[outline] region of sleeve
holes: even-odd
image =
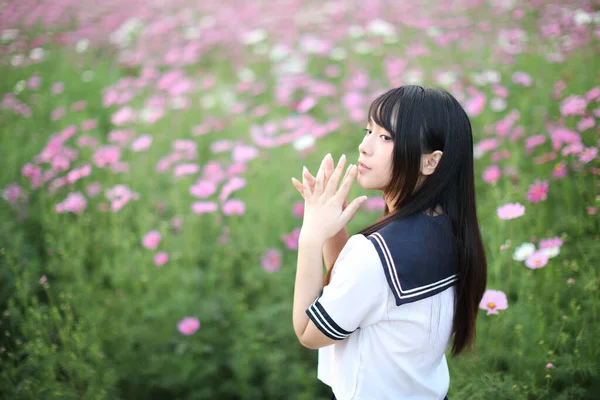
[[[335,340],[344,340],[354,331],[367,322],[381,319],[386,306],[387,292],[387,285],[379,257],[372,243],[364,235],[354,235],[347,242],[333,267],[330,283],[324,287],[319,296],[309,307],[305,312],[319,330],[328,337]]]

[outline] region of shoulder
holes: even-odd
[[[332,277],[337,274],[344,275],[351,272],[355,277],[360,276],[369,276],[370,283],[376,283],[378,279],[380,282],[385,284],[385,278],[383,272],[381,261],[376,248],[372,242],[365,236],[361,234],[357,234],[351,236],[340,253],[333,268]]]
[[[395,297],[397,305],[415,301],[437,294],[455,283],[457,279],[456,270],[457,253],[453,238],[450,219],[446,216],[432,217],[424,215],[413,215],[391,223],[367,237],[372,243],[381,261],[387,282]]]

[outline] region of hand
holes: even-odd
[[[324,169],[320,168],[315,179],[314,190],[310,187],[307,176],[309,171],[304,167],[303,176],[303,190],[305,201],[304,218],[300,237],[306,237],[322,244],[342,229],[356,213],[362,204],[368,199],[365,195],[355,199],[343,210],[342,205],[350,190],[357,173],[356,165],[350,165],[338,191],[336,190],[346,162],[344,154],[340,159],[327,184],[324,183]]]
[[[334,170],[334,163],[331,154],[327,154],[322,161],[319,172],[323,169],[324,175],[324,185],[326,186]],[[316,179],[310,172],[306,171],[303,176],[306,176],[307,181],[311,190],[315,191],[314,190]],[[303,198],[305,198],[304,193],[303,184],[295,178],[292,178],[292,182]],[[345,210],[348,205],[346,196],[343,201],[342,210]]]

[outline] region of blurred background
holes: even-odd
[[[0,2],[0,363],[0,398],[13,399],[327,399],[331,390],[317,379],[317,352],[301,347],[292,328],[292,308],[298,238],[304,203],[290,181],[300,177],[303,164],[314,174],[326,153],[356,161],[370,102],[380,93],[407,83],[446,88],[460,101],[472,120],[479,217],[489,263],[488,289],[480,306],[476,349],[450,361],[450,399],[595,399],[600,389],[598,266],[600,262],[599,229],[600,10],[599,1],[490,0],[386,1],[143,1],[7,0]],[[385,204],[380,194],[353,186],[350,198],[365,194],[370,198],[349,226],[350,235],[380,218]]]

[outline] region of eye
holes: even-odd
[[[383,135],[381,135],[379,136],[384,138],[384,141],[388,141],[393,139],[389,136]]]
[[[372,133],[372,130],[371,130],[367,128],[363,128],[363,131],[367,132],[365,133],[368,134]]]

